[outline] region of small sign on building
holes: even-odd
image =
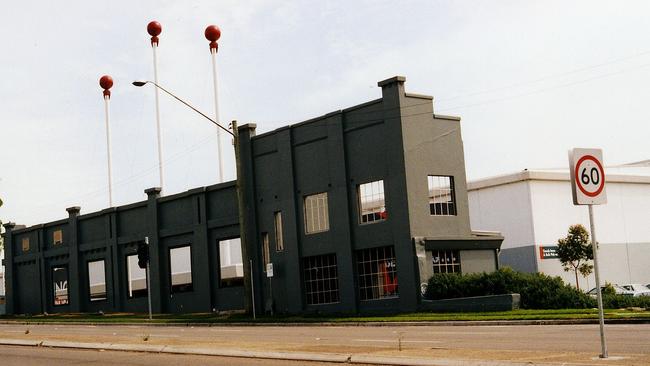
[[[539,250],[540,259],[544,260],[545,259],[553,259],[558,258],[558,256],[557,252],[558,246],[541,246],[540,245]]]
[[[266,266],[266,276],[270,278],[274,276],[273,271],[273,263],[267,263]]]

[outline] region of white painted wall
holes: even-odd
[[[588,208],[584,206],[574,206],[572,202],[570,181],[557,180],[533,180],[535,179],[477,189],[469,191],[470,220],[474,229],[501,231],[505,238],[502,249],[514,248],[535,245],[536,249],[540,246],[557,246],[557,240],[565,236],[570,225],[581,223],[589,230]],[[600,248],[601,279],[613,283],[650,283],[650,183],[635,183],[607,182],[608,204],[594,207],[597,236]],[[555,276],[561,276],[567,283],[576,284],[573,273],[564,272],[558,259],[539,259],[539,250],[534,250],[538,271]],[[579,277],[581,288],[592,288],[595,282],[593,275],[586,279]]]
[[[602,280],[613,283],[650,283],[650,184],[607,183],[608,204],[593,207],[597,239],[600,244],[599,259]],[[531,181],[531,192],[536,246],[548,246],[557,245],[557,240],[565,236],[570,225],[580,223],[589,230],[588,206],[574,206],[571,197],[571,187],[569,181]],[[564,272],[558,259],[541,260],[538,255],[537,259],[539,271],[552,275],[559,275],[569,283],[575,284],[575,275]],[[593,274],[588,279],[578,278],[583,287],[593,287],[595,282]]]
[[[496,263],[495,252],[492,250],[461,250],[459,254],[461,261],[461,269],[462,273],[473,273],[492,272],[496,270]]]
[[[498,186],[472,190],[468,192],[469,199],[470,221],[473,230],[499,231],[505,237],[501,249],[511,248],[530,245],[534,242],[534,235],[532,213],[529,197],[529,189],[527,180]]]

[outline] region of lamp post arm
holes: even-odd
[[[150,83],[152,84],[166,93],[185,105],[191,109],[198,113],[211,122],[234,137],[235,135],[230,131],[211,118],[194,107],[177,96],[167,90],[163,87],[152,81],[147,81],[144,83]]]

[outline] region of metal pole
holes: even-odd
[[[146,274],[147,282],[148,302],[148,306],[149,320],[152,320],[152,310],[151,291],[150,270],[150,260],[148,257],[147,259]],[[149,236],[145,237],[145,243],[148,247],[149,245],[149,241],[148,237]],[[147,248],[148,253],[149,252],[149,248]]]
[[[271,316],[274,316],[273,296],[272,283],[272,277],[269,277],[269,283],[270,295],[271,303],[270,310]]]
[[[589,204],[588,206],[589,210],[589,215],[591,234],[591,239],[594,261],[594,269],[597,293],[597,298],[599,314],[600,335],[601,343],[601,353],[600,358],[608,358],[608,355],[605,337],[604,326],[604,314],[602,298],[602,293],[600,285],[599,272],[598,259],[597,254],[598,252],[597,247],[597,243],[595,231],[595,227],[593,213],[593,205]]]
[[[218,93],[217,71],[216,62],[217,49],[211,47],[210,51],[212,57],[213,79],[214,88],[215,108],[215,121],[220,122],[219,114]],[[218,158],[219,170],[218,174],[219,182],[224,182],[223,173],[223,161],[222,152],[221,137],[221,133],[220,129],[217,129],[217,140]]]
[[[253,318],[256,319],[256,314],[254,302],[255,300],[254,292],[253,277],[253,271],[252,260],[249,260],[250,274],[250,284],[251,290],[252,308]]]
[[[109,118],[109,106],[110,94],[104,96],[105,104],[105,120],[106,130],[108,166],[109,205],[109,207],[113,207],[112,192],[112,188],[113,184],[112,177],[112,172],[111,149],[111,136]]]
[[[161,191],[164,190],[163,181],[163,174],[162,151],[162,142],[161,127],[159,105],[159,92],[157,87],[155,93],[156,118],[157,138],[158,166],[159,164],[159,180]],[[152,42],[153,58],[154,76],[154,80],[155,84],[158,84],[157,59],[157,55],[158,41]]]

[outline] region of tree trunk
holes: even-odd
[[[577,268],[575,268],[574,271],[576,282],[576,287],[579,291],[580,289],[578,279]]]

